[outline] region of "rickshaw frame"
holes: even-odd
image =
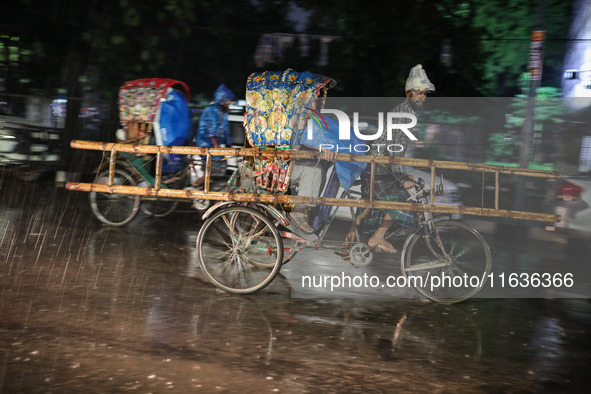
[[[553,179],[560,177],[558,172],[471,163],[403,158],[377,157],[338,153],[334,160],[369,163],[371,177],[369,199],[300,196],[285,194],[257,194],[238,192],[218,192],[210,190],[212,156],[275,157],[287,160],[301,158],[320,159],[321,152],[265,148],[203,148],[72,141],[72,148],[109,152],[109,178],[106,183],[67,182],[66,189],[99,193],[120,194],[179,200],[205,199],[219,201],[203,214],[204,223],[197,238],[197,255],[200,265],[206,276],[214,285],[228,292],[246,294],[258,291],[272,282],[282,266],[300,249],[284,248],[284,238],[298,245],[307,245],[315,249],[332,249],[323,245],[322,238],[304,233],[292,218],[272,206],[306,204],[358,208],[392,209],[419,212],[420,221],[419,228],[407,238],[401,253],[401,270],[406,279],[418,271],[427,272],[427,279],[433,269],[449,269],[457,263],[450,251],[458,241],[449,237],[463,237],[462,241],[471,244],[465,248],[478,250],[477,262],[479,275],[478,285],[460,294],[449,295],[428,290],[426,285],[412,285],[424,296],[438,302],[453,303],[462,301],[473,296],[483,287],[491,268],[492,260],[489,246],[476,229],[464,223],[452,220],[435,220],[433,213],[469,215],[548,222],[556,222],[560,217],[552,214],[501,209],[499,205],[500,174]],[[494,174],[494,208],[435,204],[435,198],[437,193],[436,172],[443,169],[461,170]],[[376,164],[389,163],[430,168],[430,190],[425,187],[417,191],[413,202],[380,201],[374,199],[373,182]],[[162,158],[163,154],[204,155],[206,159],[204,190],[185,190],[162,188]],[[153,187],[128,186],[115,184],[115,173],[118,152],[140,155],[155,155],[155,183]],[[224,221],[229,234],[225,244],[230,250],[218,265],[224,268],[208,268],[212,257],[202,250],[207,241],[207,231],[216,231],[215,220]],[[371,261],[374,256],[366,244],[358,243],[352,246],[350,253]],[[226,280],[228,267],[239,271],[239,279]],[[253,270],[262,273],[252,284],[246,277]],[[239,224],[242,216],[248,217],[248,230]],[[416,257],[415,249],[423,247],[423,255]],[[236,258],[239,264],[231,263]],[[243,250],[253,248],[255,252]]]
[[[104,224],[124,225],[137,213],[138,196],[169,200],[211,200],[219,202],[203,214],[204,221],[197,237],[197,259],[204,274],[215,286],[228,292],[244,294],[256,292],[271,283],[283,265],[305,244],[317,249],[327,248],[322,242],[334,216],[324,222],[323,229],[312,234],[303,229],[284,207],[323,205],[334,207],[347,207],[360,209],[399,210],[417,212],[418,228],[406,238],[401,255],[401,269],[405,278],[415,275],[422,278],[436,272],[455,274],[469,271],[478,273],[477,284],[453,294],[452,289],[429,289],[421,284],[413,286],[423,295],[435,301],[451,303],[470,298],[482,288],[491,269],[492,259],[489,245],[476,229],[462,222],[446,219],[435,219],[434,214],[456,214],[548,222],[557,222],[560,218],[554,214],[500,209],[500,174],[553,179],[560,177],[558,172],[461,162],[336,153],[335,162],[364,163],[369,169],[369,198],[352,198],[348,192],[336,197],[304,196],[289,189],[291,171],[298,159],[323,159],[322,150],[296,149],[299,134],[309,114],[305,111],[323,107],[326,93],[336,82],[330,78],[307,72],[301,74],[289,69],[283,72],[267,72],[251,75],[247,81],[247,107],[244,124],[250,148],[206,148],[182,146],[145,145],[153,126],[160,126],[154,120],[162,98],[171,87],[180,81],[165,79],[145,79],[127,82],[120,91],[120,114],[126,130],[126,143],[110,143],[72,140],[71,148],[101,151],[108,155],[108,169],[96,177],[95,183],[67,182],[66,189],[90,192],[91,197],[100,195],[110,202],[118,200],[115,195],[135,196],[133,209],[125,219],[115,224],[103,218]],[[492,207],[476,206],[456,206],[436,204],[435,196],[443,192],[443,180],[437,185],[437,173],[442,170],[459,170],[483,173],[490,173],[494,174],[494,201]],[[430,182],[419,179],[405,202],[378,200],[374,189],[376,166],[385,164],[429,168]],[[165,155],[205,156],[204,182],[202,191],[191,187],[176,189],[162,182]],[[240,181],[244,184],[224,192],[211,190],[212,161],[215,156],[238,156],[244,159]],[[128,156],[152,156],[154,160],[154,182],[145,187],[136,183],[118,164],[120,151]],[[356,216],[352,214],[356,241],[347,252],[354,267],[373,260],[373,250],[361,240]],[[285,242],[292,242],[294,247],[284,248]],[[189,88],[181,82],[187,98]]]
[[[360,208],[393,209],[436,213],[461,214],[556,223],[561,219],[558,215],[543,213],[502,209],[499,205],[500,182],[499,174],[551,179],[557,179],[561,176],[560,172],[463,162],[444,161],[395,157],[380,157],[340,153],[336,155],[335,160],[365,163],[369,163],[373,180],[376,164],[397,164],[416,167],[430,168],[431,174],[430,202],[426,204],[374,200],[373,181],[368,199],[349,199],[269,194],[257,194],[225,192],[215,192],[210,190],[211,171],[211,156],[274,157],[286,159],[320,159],[321,152],[264,148],[205,148],[182,146],[163,146],[97,142],[75,140],[71,142],[71,148],[110,152],[109,165],[110,180],[107,184],[67,182],[66,189],[79,191],[128,194],[155,197],[182,199],[206,199],[224,201],[288,204],[305,204],[342,206]],[[495,174],[494,195],[494,208],[479,207],[439,205],[434,202],[436,170],[461,170]],[[203,155],[207,157],[205,169],[205,182],[202,190],[184,190],[161,188],[162,180],[162,154]],[[113,184],[112,177],[117,158],[117,152],[124,152],[134,154],[156,154],[155,183],[154,187],[125,186]]]

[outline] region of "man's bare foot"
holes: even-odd
[[[397,249],[395,248],[388,242],[384,239],[379,239],[375,240],[371,239],[368,242],[368,246],[378,252],[380,252],[390,254],[395,254],[397,253]]]

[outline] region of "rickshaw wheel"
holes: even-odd
[[[151,197],[147,198],[143,197],[141,200],[140,210],[145,214],[152,217],[157,218],[162,218],[168,216],[174,212],[179,205],[179,201],[174,199],[166,198]],[[179,180],[174,180],[176,181],[166,183],[168,187],[173,189],[177,189],[182,187],[182,182]]]
[[[128,223],[137,215],[140,202],[140,196],[125,195],[112,193],[90,192],[89,197],[92,213],[102,222],[108,225],[117,227],[122,226]],[[135,186],[136,182],[130,174],[123,170],[119,169],[114,169],[114,185]],[[104,170],[98,174],[98,175],[93,183],[108,184],[109,170]]]
[[[283,257],[283,243],[278,231],[271,220],[261,212],[251,208],[240,206],[235,206],[220,210],[212,215],[202,226],[197,238],[197,260],[206,277],[218,288],[231,293],[247,294],[259,291],[271,283],[280,270]]]
[[[169,215],[176,210],[177,206],[179,205],[179,201],[172,200],[163,198],[156,198],[152,200],[143,200],[140,206],[141,211],[150,217],[160,218],[165,217]]]
[[[474,296],[485,284],[491,269],[492,259],[489,247],[482,235],[474,228],[464,223],[452,220],[439,220],[435,222],[437,233],[433,230],[423,231],[418,231],[407,239],[401,257],[401,270],[408,283],[424,296],[436,302],[450,304],[460,302]]]

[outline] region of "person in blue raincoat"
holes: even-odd
[[[227,87],[223,84],[219,85],[214,94],[214,102],[205,109],[200,118],[196,138],[196,146],[201,147],[215,148],[229,146],[233,143],[232,142],[228,118],[228,109],[231,102],[235,97],[234,93]],[[212,175],[223,175],[225,172],[225,162],[223,156],[212,156]],[[204,183],[204,175],[194,183],[194,186],[198,186]]]

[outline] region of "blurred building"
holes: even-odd
[[[575,100],[571,102],[575,107],[571,109],[579,109],[591,105],[591,2],[587,0],[577,0],[573,6],[573,13],[574,17],[569,34],[570,43],[565,57],[564,66],[564,78],[562,82],[562,91],[564,97],[590,98],[587,100]]]

